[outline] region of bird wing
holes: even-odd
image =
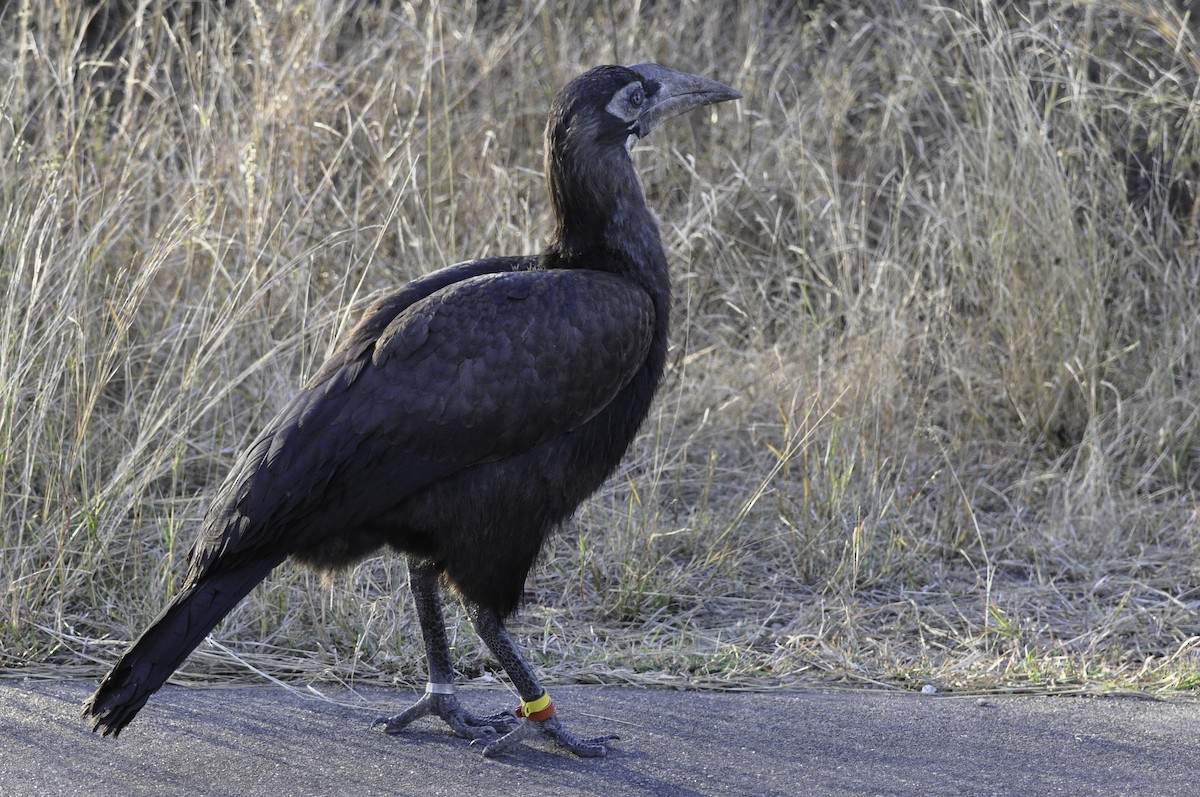
[[[337,366],[325,369],[277,417],[242,456],[206,518],[206,530],[193,554],[189,579],[255,555],[266,546],[275,551],[285,539],[296,549],[386,513],[422,487],[465,467],[519,453],[580,426],[601,411],[644,365],[655,322],[654,307],[646,291],[610,273],[582,270],[529,270],[477,275],[448,285],[408,305],[385,326],[371,345],[355,345],[356,356],[341,356]]]

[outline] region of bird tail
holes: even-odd
[[[144,705],[223,617],[263,579],[280,561],[268,560],[203,577],[180,592],[152,623],[102,680],[97,690],[83,705],[83,715],[93,731],[116,737]]]

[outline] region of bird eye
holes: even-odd
[[[632,106],[639,109],[643,104],[644,100],[644,94],[642,89],[639,87],[633,89],[629,96],[629,101]]]

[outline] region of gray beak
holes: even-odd
[[[742,98],[741,94],[729,86],[708,78],[688,73],[673,71],[652,63],[627,67],[640,76],[650,88],[647,92],[645,104],[638,118],[639,137],[643,137],[665,120],[702,106]]]

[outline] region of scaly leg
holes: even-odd
[[[372,727],[383,726],[385,732],[392,734],[401,733],[412,721],[429,714],[435,714],[443,719],[456,734],[465,738],[490,740],[498,737],[498,733],[512,731],[518,720],[509,712],[479,718],[463,709],[457,699],[453,683],[453,671],[443,617],[439,589],[439,571],[431,563],[409,560],[410,588],[413,594],[425,645],[429,673],[426,694],[406,710],[391,717],[380,717],[373,722]]]
[[[468,612],[478,634],[505,669],[522,699],[522,704],[516,713],[521,718],[519,725],[500,738],[483,740],[485,756],[494,756],[507,750],[522,740],[539,732],[581,757],[599,757],[607,754],[610,742],[619,738],[614,734],[583,740],[568,732],[554,715],[554,708],[531,668],[519,651],[494,611],[479,606],[467,605]]]

